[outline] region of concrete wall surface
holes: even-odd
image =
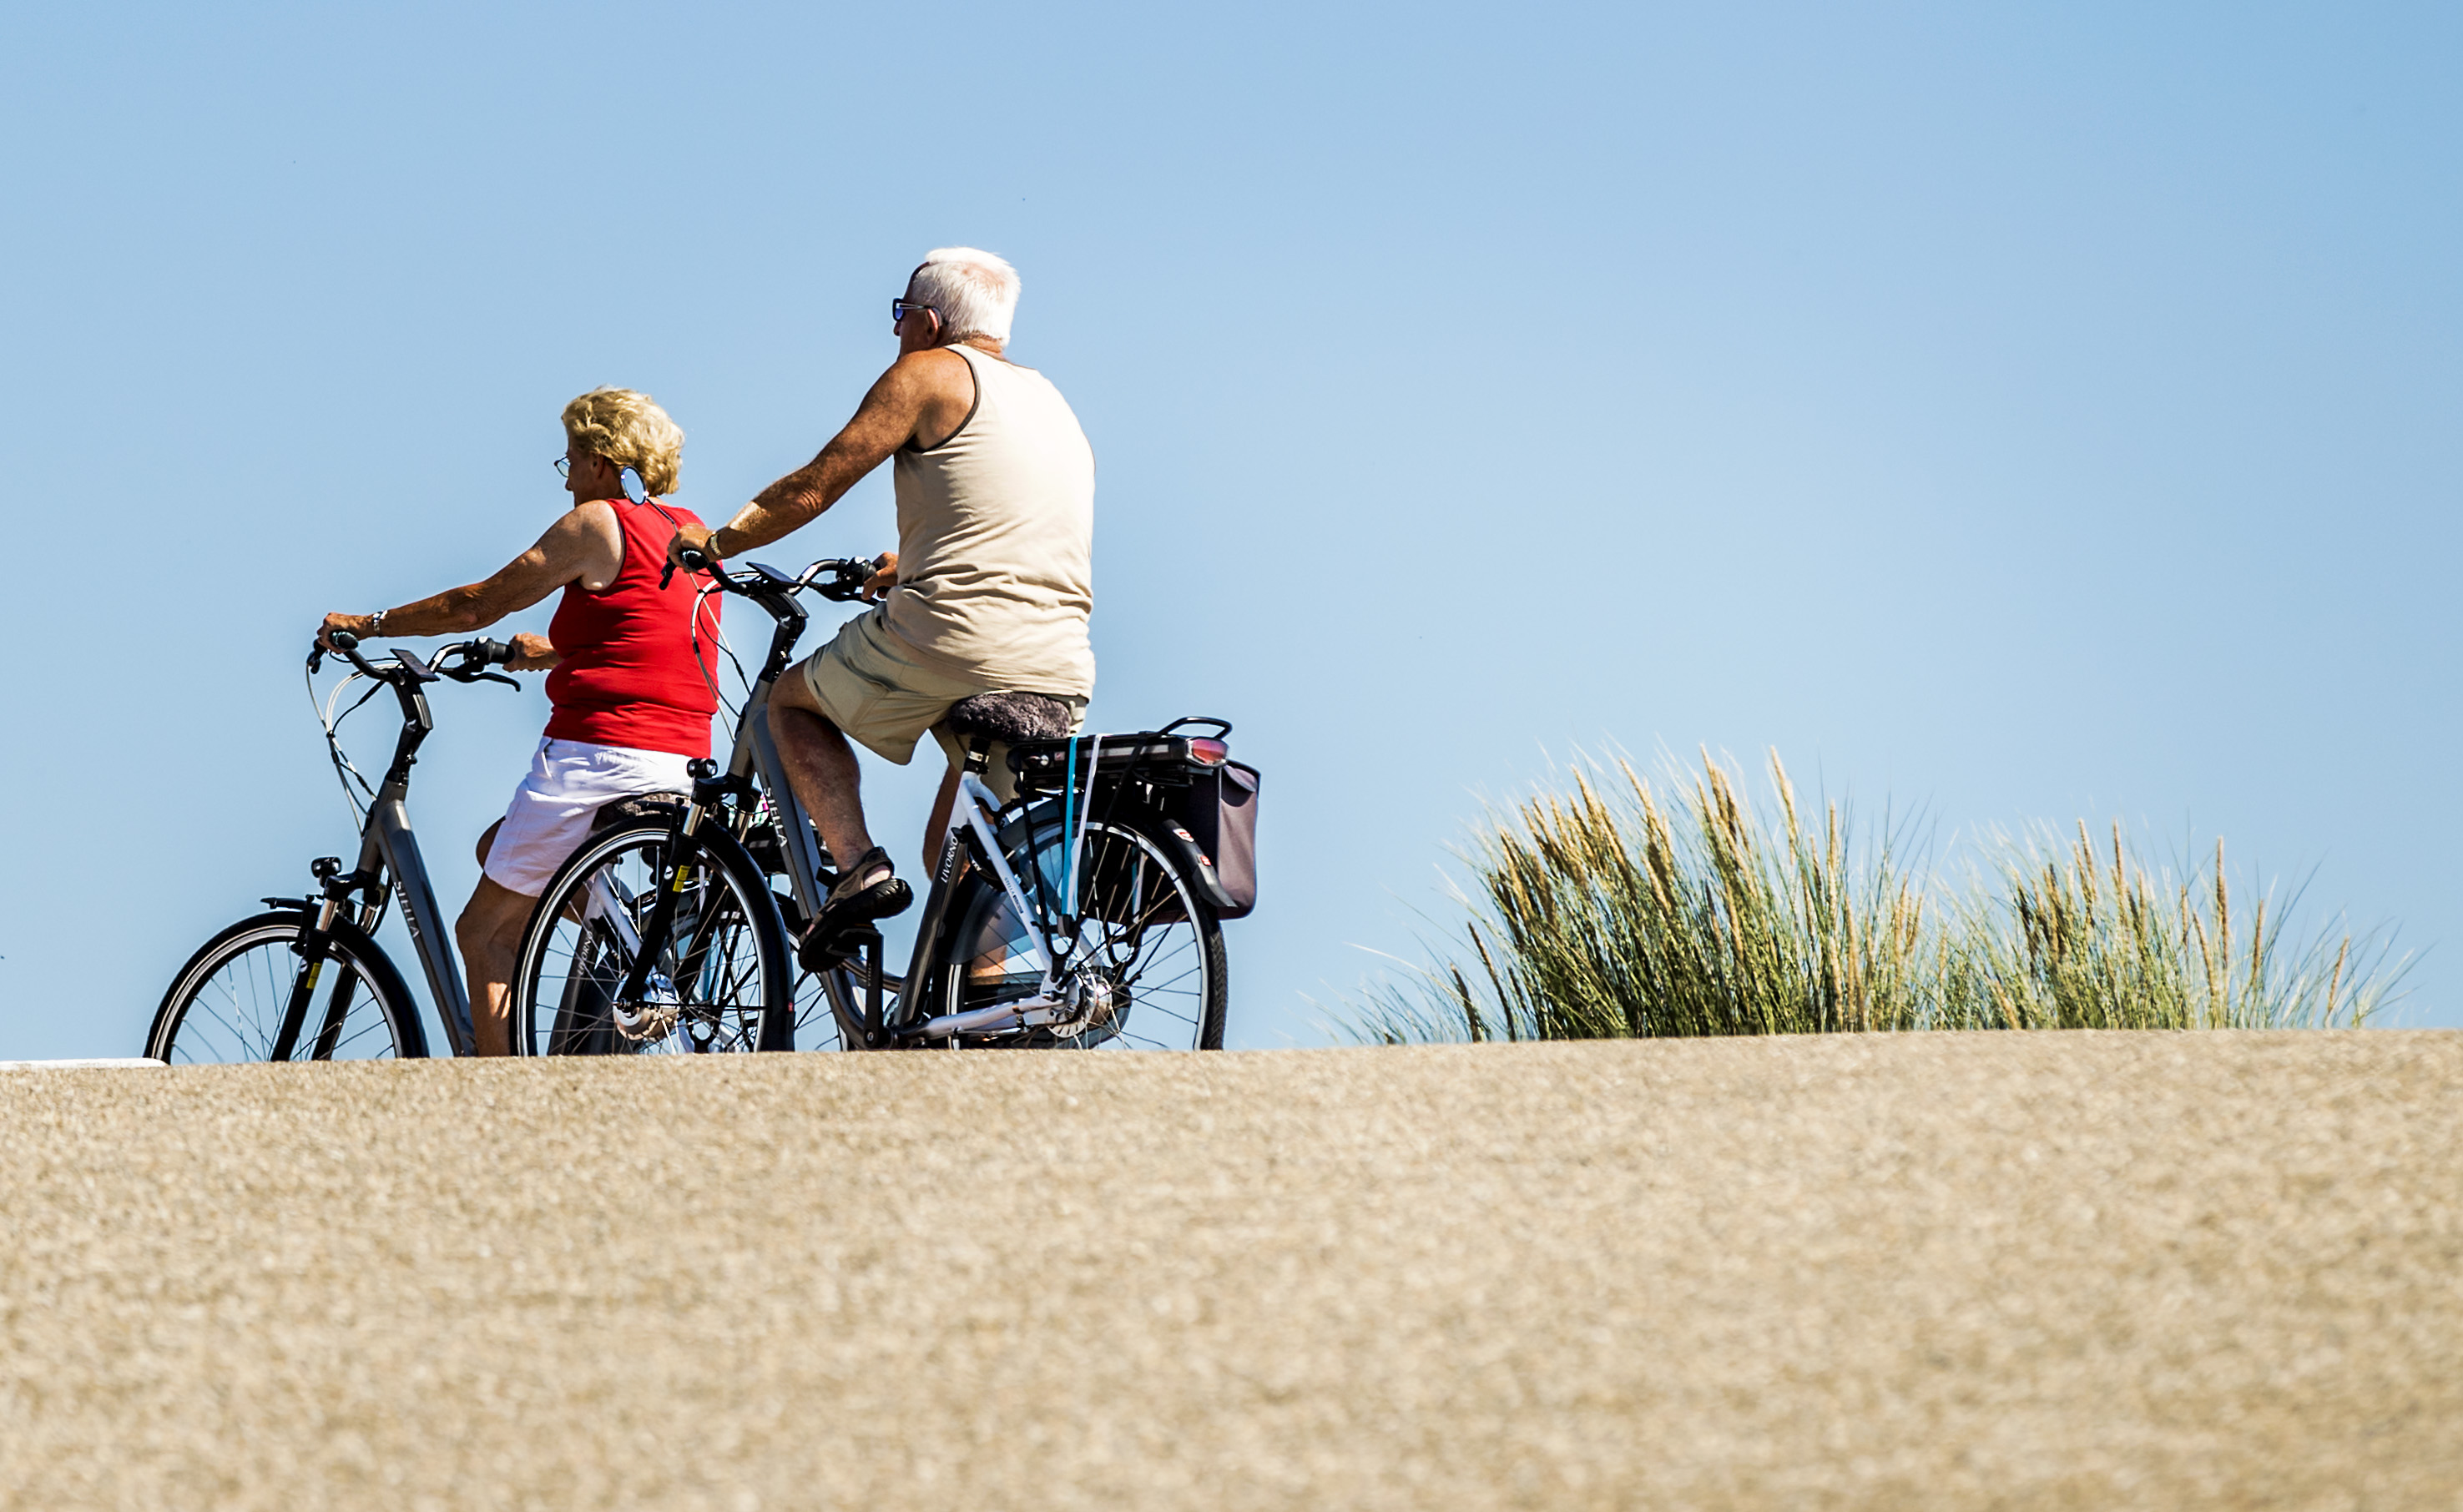
[[[0,1506],[36,1508],[2112,1507],[2455,1508],[2463,1495],[2463,1034],[1949,1035],[1136,1056],[971,1052],[577,1064],[433,1064],[0,1073]]]

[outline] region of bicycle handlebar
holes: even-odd
[[[361,674],[382,681],[385,676],[360,655],[358,649],[360,641],[356,635],[343,631],[336,631],[314,642],[308,659],[308,669],[311,675],[320,671],[328,648],[351,662]]]
[[[509,664],[514,650],[509,643],[488,637],[450,645],[441,649],[430,667],[439,675],[465,683],[486,680],[516,687],[521,685],[512,678],[486,670],[489,666]]]
[[[812,563],[801,576],[791,577],[760,563],[749,564],[746,570],[731,572],[717,570],[711,557],[697,549],[686,549],[662,571],[661,587],[667,586],[679,562],[689,573],[709,575],[717,589],[752,598],[790,597],[809,588],[831,601],[847,602],[861,598],[863,588],[880,570],[879,559],[825,559]]]
[[[514,652],[509,643],[486,637],[441,647],[432,663],[420,664],[415,656],[397,650],[391,666],[372,662],[360,651],[360,637],[349,632],[336,631],[313,646],[307,664],[311,674],[320,671],[327,644],[360,674],[378,681],[395,683],[406,678],[414,682],[442,678],[466,683],[487,680],[519,688],[520,684],[512,678],[486,670],[489,666],[509,664]]]

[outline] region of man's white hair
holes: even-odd
[[[1010,264],[994,254],[970,248],[947,248],[930,250],[909,278],[907,299],[931,307],[939,313],[944,342],[978,335],[1008,344],[1021,287],[1019,276]]]

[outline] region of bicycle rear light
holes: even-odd
[[[1201,765],[1211,767],[1223,765],[1228,759],[1229,752],[1228,744],[1221,740],[1207,738],[1190,738],[1187,743],[1188,756],[1193,761]]]

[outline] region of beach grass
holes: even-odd
[[[1938,866],[1905,824],[1860,828],[1840,804],[1806,813],[1776,753],[1769,761],[1769,800],[1754,804],[1741,776],[1706,756],[1696,769],[1670,768],[1656,785],[1625,762],[1581,764],[1564,781],[1487,814],[1458,856],[1470,874],[1457,932],[1422,964],[1370,985],[1341,1005],[1341,1028],[1367,1041],[1423,1042],[1991,1028],[2191,1029],[2361,1026],[2387,1008],[2405,967],[2377,934],[2355,936],[2339,922],[2287,936],[2297,896],[2229,879],[2222,844],[2184,864],[2149,864],[2117,823],[2107,836],[2045,829],[1978,835]]]

